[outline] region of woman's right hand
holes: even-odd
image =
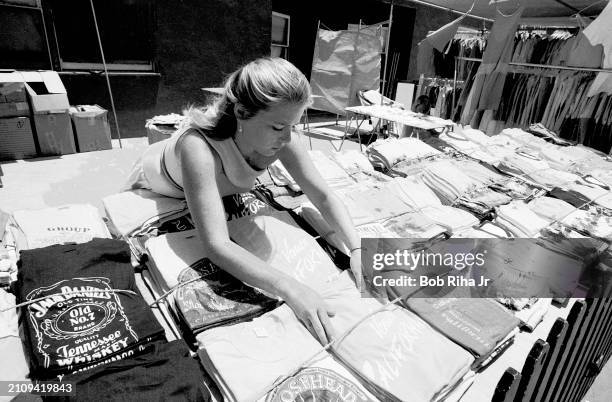
[[[325,345],[333,340],[335,335],[330,319],[336,314],[327,304],[318,293],[309,287],[302,284],[296,281],[292,284],[292,288],[285,299],[285,301],[291,308],[296,316],[319,341],[323,345]]]

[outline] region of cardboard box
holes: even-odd
[[[34,114],[34,120],[36,131],[36,137],[41,155],[59,155],[72,154],[76,152],[76,148],[73,133],[71,120],[68,111],[62,113]]]
[[[107,110],[104,109],[97,105],[80,105],[75,107],[70,107],[70,115],[73,123],[76,142],[78,152],[83,152],[112,149],[110,128],[107,117]]]
[[[9,160],[29,158],[37,156],[33,132],[32,131],[30,120],[28,117],[16,117],[12,118],[0,118],[0,160]]]
[[[33,114],[44,113],[64,112],[70,108],[66,90],[62,83],[58,74],[53,71],[36,71],[34,72],[18,72],[22,76],[32,109]]]
[[[14,117],[21,116],[28,117],[30,114],[30,109],[27,102],[25,85],[22,75],[16,72],[11,72],[7,73],[0,73],[0,117]]]
[[[66,90],[58,74],[53,71],[21,71],[20,74],[25,85],[26,91],[33,115],[35,136],[41,155],[59,155],[75,153],[76,149],[70,117],[68,112],[69,104]]]

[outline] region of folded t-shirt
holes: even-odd
[[[440,334],[415,314],[399,306],[388,306],[384,311],[378,311],[382,306],[376,299],[363,297],[350,278],[349,273],[345,272],[328,286],[329,291],[323,293],[323,297],[336,313],[330,320],[337,334],[338,343],[333,347],[333,353],[353,371],[357,374],[374,395],[383,400],[418,401],[429,401],[449,386],[453,385],[465,375],[474,361],[473,355]],[[343,338],[341,335],[367,316],[369,316]]]
[[[486,358],[509,333],[518,326],[519,320],[498,303],[492,300],[483,298],[454,298],[452,293],[443,297],[435,298],[412,297],[405,300],[405,304],[427,322],[446,336],[472,353],[478,361]]]
[[[164,331],[137,290],[128,246],[125,242],[107,239],[95,239],[87,243],[75,245],[52,246],[21,252],[17,295],[19,303],[44,298],[23,308],[23,322],[33,378],[49,378],[74,371],[115,357],[122,358],[133,354],[139,347],[164,336]],[[113,289],[133,291],[137,294],[108,292]]]
[[[329,355],[299,321],[287,305],[282,306],[248,322],[214,328],[198,335],[198,354],[204,366],[216,382],[226,400],[243,402],[264,401],[269,402],[315,400],[333,401],[337,400],[370,401],[375,400],[359,383],[350,372]],[[294,376],[293,370],[300,370]]]
[[[76,401],[90,401],[94,400],[115,401],[150,401],[154,400],[173,401],[211,401],[211,396],[204,384],[201,369],[197,361],[190,356],[190,351],[183,340],[177,340],[169,343],[159,342],[152,344],[147,353],[134,357],[112,362],[98,368],[64,377],[62,381],[68,383],[72,383],[75,390],[75,396],[59,398],[57,400]]]
[[[25,239],[25,244],[18,242],[17,249],[22,250],[38,248],[56,244],[71,243],[85,243],[94,238],[111,238],[108,230],[98,211],[94,206],[85,204],[71,204],[58,207],[35,210],[22,210],[13,212],[13,220],[16,226],[22,233]],[[15,236],[16,240],[22,238]]]
[[[229,235],[232,240],[276,269],[285,273],[302,283],[316,290],[322,288],[330,279],[337,275],[339,271],[330,258],[310,235],[297,226],[295,222],[287,212],[277,212],[270,215],[248,216],[228,222]]]
[[[200,277],[202,278],[179,287],[170,296],[174,302],[173,306],[193,335],[209,328],[258,315],[277,305],[277,300],[269,298],[253,288],[244,284],[214,264],[205,256],[196,230],[164,235],[147,240],[146,246],[150,257],[150,269],[156,281],[162,290],[167,291],[182,283]]]

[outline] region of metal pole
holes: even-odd
[[[456,100],[456,96],[457,76],[457,71],[458,61],[456,57],[455,60],[455,67],[454,71],[453,88],[452,106],[451,109],[451,120],[453,119],[455,107]]]
[[[392,25],[392,18],[394,5],[392,0],[391,3],[389,21],[388,33],[387,34],[385,50],[385,60],[383,74],[383,83],[381,101],[381,106],[383,103],[383,97],[385,96],[385,92],[387,88],[386,77],[387,67],[389,55],[389,47],[390,37]]]
[[[463,11],[455,10],[455,9],[447,7],[445,7],[425,1],[421,0],[408,0],[408,1],[419,4],[439,9],[444,10],[460,15],[464,15],[466,13]],[[476,19],[488,22],[493,22],[493,19],[478,16],[474,15],[469,15],[466,17]]]
[[[95,25],[98,42],[101,53],[102,60],[104,68],[111,104],[112,109],[120,147],[122,150],[122,144],[120,131],[115,108],[114,101],[111,88],[110,81],[104,54],[101,39],[97,22],[93,0],[90,0],[90,3]]]

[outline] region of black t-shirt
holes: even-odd
[[[75,245],[59,245],[21,252],[19,266],[17,294],[19,303],[47,296],[51,296],[24,307],[22,313],[26,347],[29,353],[31,376],[38,379],[51,378],[106,361],[132,356],[142,351],[144,345],[156,339],[164,339],[163,330],[142,297],[137,291],[128,245],[122,241],[106,239],[95,239],[87,243]],[[136,294],[103,292],[110,289],[133,290]]]
[[[190,357],[189,350],[184,341],[178,340],[168,343],[158,342],[150,346],[151,352],[131,358],[116,361],[91,370],[64,377],[62,381],[68,383],[73,383],[76,395],[69,398],[52,398],[56,400],[85,401],[93,401],[97,400],[112,401],[210,401],[211,397],[203,382],[203,376],[199,363]]]

